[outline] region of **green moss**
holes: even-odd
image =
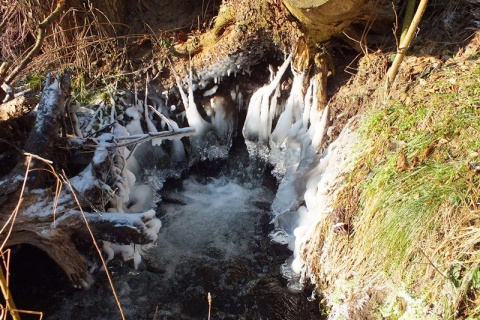
[[[45,80],[45,75],[43,75],[39,73],[33,73],[29,75],[28,75],[26,79],[26,83],[28,87],[29,88],[36,91],[40,91],[42,89],[42,85],[44,78]]]

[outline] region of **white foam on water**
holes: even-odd
[[[190,258],[198,258],[227,260],[241,257],[246,257],[252,254],[254,244],[252,240],[256,224],[260,215],[264,214],[264,210],[257,208],[254,202],[270,202],[274,196],[271,191],[262,187],[258,187],[250,189],[238,184],[226,177],[202,179],[192,176],[183,181],[181,190],[169,192],[168,197],[179,203],[162,203],[162,208],[167,212],[162,218],[163,226],[159,235],[156,247],[154,248],[166,263],[167,274],[174,275],[176,266]]]

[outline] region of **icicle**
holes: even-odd
[[[150,106],[145,105],[144,112],[144,116],[147,126],[148,132],[151,133],[157,133],[158,131],[156,127],[151,120],[149,116],[148,110]],[[156,138],[151,140],[152,146],[159,146],[162,144],[162,140],[164,139]]]
[[[170,151],[170,155],[172,163],[177,164],[181,162],[186,160],[186,155],[183,143],[180,138],[174,138],[172,141],[172,147]],[[179,129],[178,124],[174,121],[170,119],[170,124],[172,128],[173,132]]]
[[[280,95],[280,86],[277,86],[274,95],[271,100],[270,105],[267,124],[266,128],[269,135],[272,131],[273,120],[275,117],[277,113],[278,107],[277,109],[278,102],[278,98]]]
[[[323,111],[320,123],[316,124],[314,124],[315,126],[314,132],[312,140],[312,145],[317,153],[320,149],[327,129],[328,119],[329,110],[329,106],[327,105]]]
[[[304,128],[308,128],[312,106],[314,103],[313,99],[316,99],[316,82],[314,78],[312,78],[306,92],[305,97],[305,104],[304,111],[302,119]]]
[[[242,131],[245,138],[251,141],[259,141],[264,144],[268,141],[268,137],[270,133],[271,128],[267,127],[270,122],[271,124],[270,114],[271,116],[269,101],[270,97],[276,88],[278,86],[283,75],[290,64],[292,57],[291,53],[280,68],[275,76],[271,75],[271,83],[257,90],[253,95],[250,101],[244,126]]]
[[[203,97],[211,96],[211,95],[215,94],[218,88],[218,85],[214,85],[211,89],[207,90],[203,93]]]
[[[137,270],[139,266],[142,261],[141,255],[140,254],[141,250],[141,246],[139,245],[134,244],[134,252],[133,257],[134,265],[134,269]]]
[[[103,244],[102,249],[106,254],[107,255],[106,262],[111,261],[114,257],[115,253],[113,249],[111,248],[110,244],[111,243],[107,241],[103,241]]]
[[[149,76],[147,72],[147,75],[145,87],[145,93],[144,104],[146,110],[148,105],[148,103],[147,102],[149,93],[148,88]]]
[[[210,102],[212,107],[214,111],[214,115],[212,120],[212,124],[215,130],[219,137],[226,140],[228,144],[230,144],[234,129],[234,111],[235,107],[232,102],[221,96],[214,96]]]
[[[188,106],[186,109],[186,115],[188,122],[191,127],[195,128],[196,132],[196,135],[191,137],[194,147],[199,148],[203,145],[203,137],[207,131],[211,130],[211,125],[203,119],[198,110],[194,98],[192,80],[192,69],[190,68],[188,83],[189,84],[188,95]]]
[[[139,114],[138,109],[134,106],[133,106],[126,109],[125,114],[132,118],[132,119],[126,126],[127,132],[131,135],[142,134],[144,133],[140,122],[141,115]]]
[[[298,120],[300,116],[303,111],[303,103],[304,103],[302,95],[303,84],[305,77],[305,73],[299,74],[295,72],[294,74],[294,78],[290,95],[287,101],[285,110],[280,116],[278,120],[277,125],[272,133],[270,138],[273,143],[279,146],[284,141],[287,136],[290,127]]]

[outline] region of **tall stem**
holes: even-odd
[[[402,62],[407,50],[411,43],[415,35],[417,29],[419,25],[429,0],[421,0],[414,16],[406,34],[405,35],[404,40],[400,42],[396,57],[395,58],[392,65],[387,72],[387,75],[385,87],[385,98],[388,97],[392,84],[396,77],[400,66]]]

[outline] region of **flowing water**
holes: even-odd
[[[210,310],[211,319],[319,319],[318,302],[307,301],[311,291],[293,292],[287,289],[286,282],[281,273],[281,266],[292,253],[286,246],[271,242],[269,235],[272,229],[270,208],[276,186],[275,179],[264,173],[265,165],[249,159],[245,149],[221,165],[200,165],[183,179],[171,179],[165,182],[160,194],[162,200],[159,204],[158,213],[163,225],[156,243],[144,251],[141,270],[134,270],[129,262],[125,262],[118,258],[109,262],[109,268],[127,319],[207,319]],[[31,296],[32,304],[21,306],[32,309],[41,308],[45,313],[45,319],[120,319],[115,301],[103,271],[97,269],[94,273],[97,280],[90,290],[59,289],[51,295]],[[211,307],[208,302],[208,293],[211,297]]]
[[[318,181],[329,161],[319,162],[318,152],[325,133],[328,110],[318,111],[315,98],[315,83],[311,82],[305,95],[303,93],[304,74],[298,74],[292,70],[293,80],[290,92],[281,99],[280,82],[290,63],[290,56],[272,76],[270,83],[254,91],[247,109],[242,109],[242,90],[220,91],[209,101],[216,112],[202,116],[196,107],[190,78],[189,97],[182,96],[186,116],[191,127],[196,128],[196,135],[190,138],[189,148],[185,149],[181,139],[173,139],[166,150],[155,141],[141,145],[127,163],[126,170],[138,180],[143,190],[148,189],[147,184],[156,192],[157,214],[163,224],[156,242],[147,248],[136,246],[134,250],[142,250],[142,262],[138,270],[134,270],[132,261],[124,261],[119,257],[109,262],[108,266],[120,302],[127,319],[207,319],[211,314],[211,319],[321,319],[317,301],[311,301],[312,290],[305,287],[301,275],[305,266],[299,254],[302,246],[308,239],[304,235],[320,215],[316,214],[317,204],[311,205],[320,189]],[[120,319],[118,308],[104,272],[93,266],[92,271],[97,282],[87,291],[67,289],[58,285],[67,281],[60,271],[52,272],[43,284],[26,283],[16,279],[18,286],[13,292],[22,302],[21,308],[45,311],[45,319]],[[120,132],[127,130],[131,134],[143,133],[141,118],[156,131],[152,118],[142,111],[143,99],[124,104],[125,112],[132,120]],[[173,180],[170,164],[181,165],[187,162],[193,166]],[[181,118],[181,112],[174,117],[168,110],[166,101],[154,107],[172,116],[171,123],[176,128]],[[245,126],[236,119],[238,111],[246,112]],[[40,294],[24,295],[29,287],[35,287]],[[302,206],[303,193],[311,195]],[[92,249],[89,260],[94,260],[95,253]],[[234,136],[239,140],[230,148]],[[37,273],[34,268],[23,273]],[[166,169],[151,168],[155,164]],[[226,156],[230,149],[227,159],[217,160]]]

